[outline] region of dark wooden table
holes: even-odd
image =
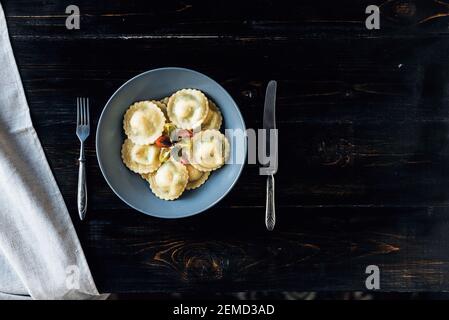
[[[104,292],[195,292],[263,290],[365,290],[366,265],[379,265],[381,291],[449,291],[449,16],[449,1],[314,0],[285,3],[278,1],[75,1],[81,11],[81,30],[67,30],[65,8],[71,1],[41,0],[1,0],[6,14],[12,43],[29,103],[33,120],[51,166],[68,206],[99,289]],[[271,79],[278,80],[278,114],[280,145],[280,167],[277,176],[277,228],[271,234],[264,228],[265,177],[258,176],[258,166],[247,165],[241,178],[231,193],[215,207],[195,217],[178,220],[166,220],[149,217],[130,209],[115,196],[102,177],[95,155],[94,130],[87,144],[89,202],[88,221],[79,223],[76,208],[77,160],[79,147],[75,132],[75,96],[91,96],[93,128],[107,99],[124,81],[141,72],[162,66],[183,66],[205,73],[220,82],[238,102],[248,127],[261,127],[265,84]],[[365,26],[365,7],[371,4],[381,5],[381,30],[367,30]]]

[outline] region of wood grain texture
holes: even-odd
[[[78,1],[82,17],[80,30],[70,31],[64,28],[66,3],[60,1],[2,0],[13,45],[35,126],[78,231],[100,291],[113,292],[291,290],[364,290],[365,267],[372,263],[381,267],[381,289],[388,291],[449,291],[448,239],[449,197],[449,120],[447,103],[449,99],[449,42],[447,29],[449,4],[439,1],[300,1],[293,4],[274,1],[229,2],[183,1]],[[215,207],[195,217],[173,221],[151,218],[131,210],[114,195],[102,177],[95,155],[94,130],[87,144],[89,207],[87,223],[78,222],[76,204],[78,141],[75,135],[75,96],[90,96],[93,129],[108,98],[125,81],[143,71],[162,66],[183,66],[203,72],[220,82],[237,101],[249,128],[261,127],[265,85],[270,78],[278,81],[277,117],[280,131],[280,167],[276,177],[277,225],[274,234],[264,230],[265,177],[259,177],[257,165],[247,165],[239,181],[229,195]],[[381,5],[381,30],[368,31],[364,26],[365,9],[368,4]]]
[[[100,288],[113,288],[124,291],[180,291],[184,292],[243,291],[250,289],[283,291],[303,289],[314,290],[343,290],[364,288],[366,265],[377,264],[382,271],[381,280],[381,289],[387,291],[445,291],[447,282],[448,255],[447,241],[448,209],[404,208],[389,209],[383,208],[285,208],[280,212],[275,232],[266,233],[260,208],[235,208],[227,210],[217,208],[193,218],[174,221],[147,218],[129,211],[111,210],[102,214],[109,218],[99,222],[98,216],[83,227],[82,233],[89,245],[88,259],[94,266],[94,275]]]

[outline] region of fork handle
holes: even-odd
[[[78,211],[81,220],[85,220],[84,219],[86,215],[87,207],[87,191],[86,178],[85,163],[85,159],[80,158],[79,163],[78,187],[77,201]]]
[[[276,222],[275,209],[275,186],[274,177],[273,175],[269,175],[268,177],[267,175],[267,184],[266,205],[266,209],[265,222],[267,230],[272,231],[274,228]]]

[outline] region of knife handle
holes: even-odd
[[[271,175],[267,176],[267,186],[266,209],[265,222],[267,230],[272,231],[274,228],[276,220],[275,213],[275,188],[274,175]]]

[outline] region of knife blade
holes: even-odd
[[[265,222],[266,226],[269,231],[273,230],[276,222],[275,209],[275,192],[274,175],[276,174],[278,166],[278,139],[276,126],[275,107],[276,101],[277,81],[271,80],[267,86],[264,107],[263,126],[265,138],[265,154],[269,153],[268,161],[266,161],[260,171],[261,174],[267,175],[267,190],[266,207]]]

